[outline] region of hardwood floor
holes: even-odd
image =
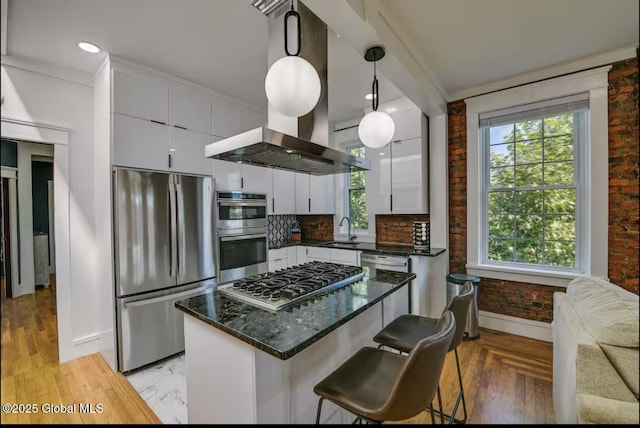
[[[160,421],[123,375],[113,372],[100,354],[95,354],[62,364],[58,364],[55,283],[54,279],[48,288],[37,288],[35,293],[12,299],[1,299],[1,383],[0,396],[3,410],[0,416],[0,423],[160,423]],[[7,403],[22,404],[31,412],[8,413],[4,411]],[[75,403],[91,404],[94,413],[81,412],[80,405]],[[61,408],[48,408],[64,404],[66,412]],[[101,411],[97,406],[98,402],[103,405]]]
[[[552,398],[552,344],[527,338],[480,328],[480,338],[473,341],[464,341],[458,346],[458,351],[466,401],[468,424],[556,424]],[[458,384],[454,352],[447,355],[440,381],[443,404],[446,413],[451,411],[456,397]],[[429,413],[424,412],[416,417],[402,423],[431,424]],[[463,416],[461,403],[456,416],[460,420]]]
[[[58,365],[55,295],[55,282],[48,288],[38,289],[35,294],[14,299],[2,299],[1,311],[2,337],[1,360],[1,387],[0,394],[2,403],[48,403],[69,405],[73,403],[103,403],[103,413],[80,413],[78,408],[74,413],[43,413],[40,405],[37,413],[2,413],[0,423],[161,423],[124,376],[111,370],[99,353]],[[552,344],[481,328],[480,339],[473,341],[463,341],[458,349],[465,390],[468,424],[555,424],[555,419],[552,400]],[[440,381],[444,409],[450,412],[457,392],[457,378],[454,353],[448,353]],[[410,424],[430,424],[430,416],[426,412],[401,423]],[[462,418],[462,405],[456,417]]]

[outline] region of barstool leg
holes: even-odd
[[[320,397],[318,404],[317,410],[316,423],[317,424],[319,424],[320,417],[321,413],[321,409],[322,403],[324,399],[323,397]]]
[[[438,413],[440,414],[441,424],[444,424],[444,420],[443,413],[444,415],[441,397],[441,394],[439,385],[438,383],[437,390],[437,396],[439,408],[439,412]]]
[[[467,419],[466,403],[465,401],[463,385],[457,350],[457,348],[454,350],[456,362],[460,391],[456,400],[451,416],[451,421],[453,422],[465,424]],[[463,419],[460,420],[455,418],[460,401],[462,401],[463,409]]]

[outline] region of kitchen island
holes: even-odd
[[[313,392],[313,387],[363,346],[375,346],[371,338],[391,319],[383,319],[382,300],[401,289],[416,277],[411,273],[379,271],[375,278],[367,277],[326,293],[318,294],[293,307],[273,312],[233,299],[217,290],[206,294],[177,302],[176,307],[184,312],[186,379],[189,423],[277,423],[314,423],[318,397]],[[350,423],[353,417],[330,403],[325,403],[322,414],[324,423]]]

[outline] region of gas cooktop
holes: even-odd
[[[237,280],[228,286],[217,289],[220,293],[252,305],[274,312],[287,308],[311,297],[352,283],[361,279],[364,275],[361,267],[325,262],[314,261],[282,270],[252,276]]]

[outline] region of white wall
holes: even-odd
[[[95,256],[93,149],[93,87],[2,64],[1,86],[4,99],[1,109],[2,116],[27,121],[50,124],[69,129],[69,158],[68,166],[70,245],[70,284],[58,284],[58,288],[69,287],[71,302],[65,302],[70,309],[70,325],[59,327],[72,330],[59,335],[59,357],[62,362],[95,352],[99,347],[99,339],[112,330],[111,319],[106,319],[102,310],[105,291],[100,289],[95,272],[99,262]],[[59,323],[64,318],[59,314]]]
[[[18,297],[22,295],[34,293],[35,289],[35,271],[34,254],[33,231],[33,210],[32,187],[32,156],[53,156],[53,146],[49,145],[22,143],[17,143],[18,176],[17,184],[18,192],[18,197],[20,257],[20,280],[13,292],[13,297]]]

